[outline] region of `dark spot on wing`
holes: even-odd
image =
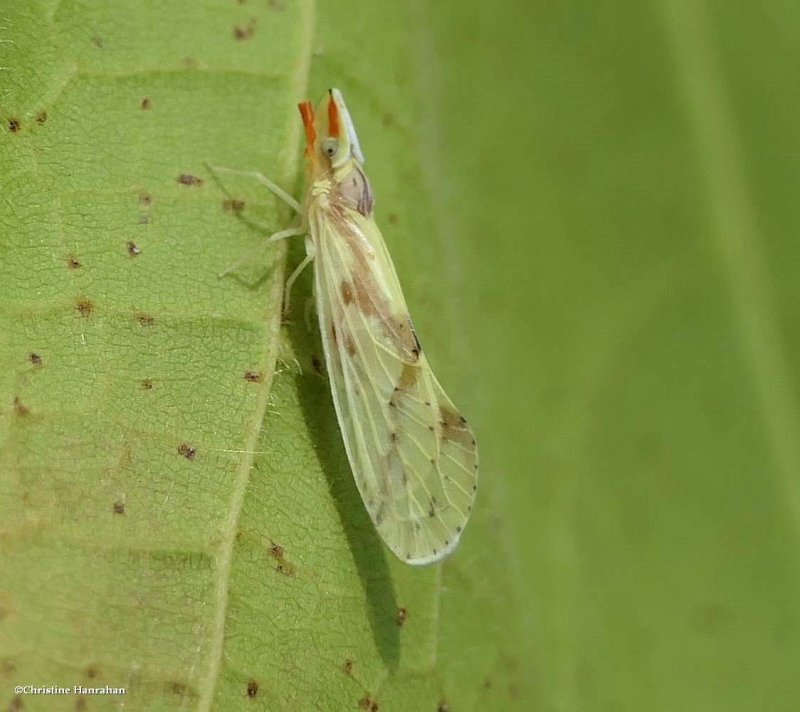
[[[113,507],[113,513],[120,515],[125,514],[125,503],[119,499],[118,501],[114,502]]]
[[[182,174],[176,179],[179,184],[190,186],[202,186],[204,181],[200,178],[190,174]]]
[[[252,679],[248,681],[246,692],[247,697],[252,699],[258,695],[259,684],[256,680]]]
[[[356,352],[356,347],[353,339],[351,335],[347,333],[345,345],[347,353],[351,357],[355,356]]]
[[[436,498],[432,497],[429,501],[428,516],[431,518],[435,517],[437,506]]]
[[[140,248],[132,241],[127,241],[127,251],[130,256],[134,257],[138,256],[141,252]]]
[[[152,103],[150,98],[149,97],[145,97],[141,100],[140,104],[140,108],[143,110],[148,110],[152,108]]]
[[[183,443],[177,447],[177,452],[188,460],[193,461],[196,455],[196,448],[193,447],[185,443]]]

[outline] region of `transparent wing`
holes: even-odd
[[[382,539],[398,557],[410,564],[428,564],[441,559],[454,549],[471,512],[477,486],[477,448],[473,433],[433,375],[414,332],[400,287],[375,221],[348,210],[338,214],[314,210],[310,218],[316,249],[315,275],[319,318],[333,398],[353,475],[367,509]]]

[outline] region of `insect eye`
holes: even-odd
[[[323,141],[321,148],[322,151],[327,157],[332,158],[337,153],[338,149],[338,140],[334,138],[328,138]]]

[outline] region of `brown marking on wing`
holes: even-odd
[[[442,438],[456,443],[468,449],[476,444],[471,432],[467,426],[466,420],[457,412],[445,406],[440,406],[439,414]]]
[[[341,290],[342,298],[345,304],[345,305],[349,305],[353,300],[353,293],[351,285],[347,281],[342,281],[341,286]]]
[[[356,347],[352,335],[348,333],[345,338],[345,347],[348,354],[351,358],[355,356],[356,352]]]
[[[419,372],[417,367],[406,363],[404,363],[402,369],[401,374],[395,389],[397,391],[403,391],[407,390],[416,384]]]

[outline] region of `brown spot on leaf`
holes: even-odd
[[[139,205],[144,208],[149,208],[153,202],[153,198],[150,194],[146,193],[140,193],[139,196]]]
[[[143,110],[150,110],[152,107],[152,103],[150,98],[148,97],[143,97],[140,103],[140,108]]]
[[[102,38],[98,36],[92,36],[91,40],[95,46],[99,48],[103,48],[104,44],[104,42]]]
[[[182,174],[176,179],[181,185],[192,186],[202,186],[204,181],[200,178],[190,174]]]
[[[379,708],[378,703],[369,696],[364,696],[366,697],[361,698],[358,703],[359,709],[368,712],[378,712]]]
[[[69,269],[74,270],[81,268],[81,264],[77,258],[73,256],[68,256],[66,259],[66,264]]]
[[[246,692],[247,697],[252,699],[258,695],[259,684],[256,680],[252,679],[248,681]]]
[[[388,223],[391,225],[397,225],[399,221],[398,216],[394,213],[389,213],[387,216]]]
[[[21,695],[15,695],[11,700],[9,704],[8,711],[11,712],[18,712],[24,709],[24,704]]]
[[[185,443],[183,443],[177,447],[177,452],[181,455],[192,462],[195,458],[197,449]]]
[[[275,570],[279,573],[286,576],[293,576],[295,572],[294,566],[285,559],[283,546],[272,542],[269,549],[269,554],[277,563]]]
[[[141,253],[141,249],[132,241],[127,241],[127,250],[128,254],[132,257],[136,257]]]
[[[20,121],[16,118],[12,118],[8,120],[8,128],[12,133],[16,133],[20,131],[21,127]]]
[[[247,382],[256,383],[261,383],[263,380],[262,374],[258,372],[252,371],[245,371],[244,377]]]
[[[125,503],[119,499],[118,501],[114,502],[113,507],[113,513],[120,515],[125,514]]]
[[[137,313],[135,317],[138,324],[144,327],[150,327],[154,325],[155,320],[153,316],[145,313]]]
[[[46,110],[42,110],[37,113],[35,118],[38,124],[43,125],[47,120],[48,116]]]
[[[348,658],[344,662],[342,666],[343,671],[348,675],[352,675],[354,665],[353,660]]]
[[[224,211],[233,213],[238,215],[242,212],[246,205],[245,201],[237,199],[227,199],[222,202],[222,206]]]
[[[86,670],[86,675],[91,679],[97,677],[99,671],[97,665],[93,663],[88,666]]]
[[[9,658],[3,658],[0,662],[0,672],[4,675],[10,675],[16,671],[16,665],[13,659]]]
[[[76,308],[79,313],[82,317],[87,318],[93,313],[94,307],[93,303],[89,299],[83,298],[77,302]]]
[[[245,41],[250,39],[254,35],[256,24],[256,19],[252,17],[246,25],[235,25],[233,29],[233,36],[236,41]]]
[[[40,354],[33,352],[28,354],[28,359],[31,364],[38,367],[42,365],[42,358]]]
[[[449,707],[446,701],[440,701],[438,705],[437,704],[437,708],[436,712],[449,712]]]
[[[13,403],[15,412],[19,416],[27,416],[30,412],[29,408],[23,404],[18,396],[15,396]]]
[[[323,375],[322,364],[319,358],[315,354],[311,360],[312,367],[317,375]]]
[[[403,627],[408,617],[408,610],[404,607],[400,607],[397,611],[395,618],[395,622],[399,627]]]
[[[154,387],[153,381],[149,379],[144,379],[140,381],[140,387],[144,390],[152,390]]]

